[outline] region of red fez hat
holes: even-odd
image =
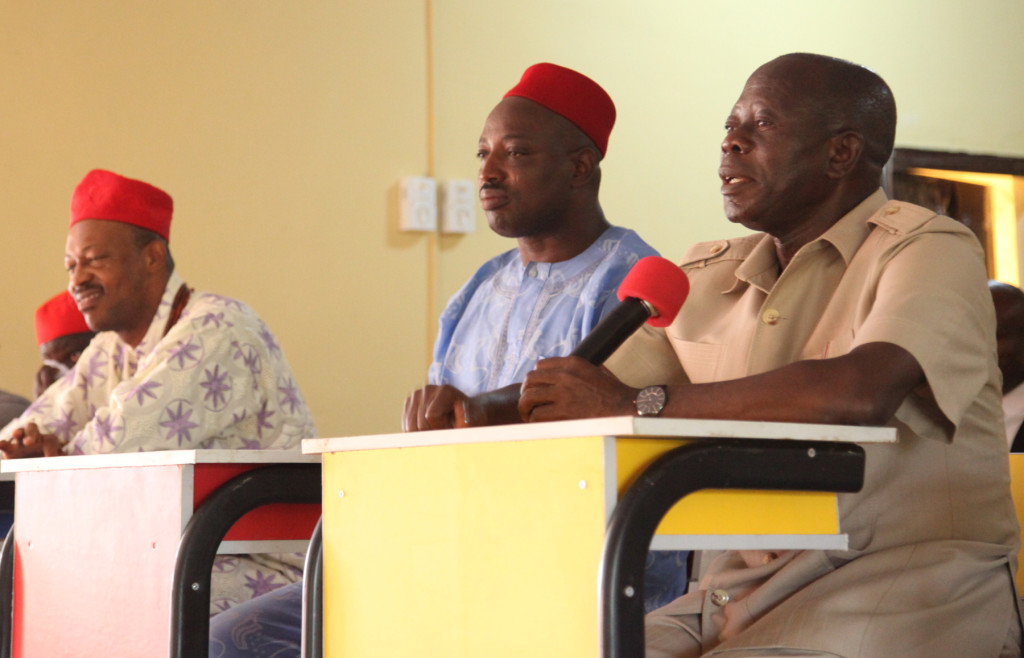
[[[573,70],[550,63],[539,63],[528,68],[517,85],[507,92],[505,96],[517,96],[529,99],[568,119],[593,141],[603,157],[606,152],[608,139],[616,117],[616,111],[613,101],[603,88],[589,78]]]
[[[42,304],[35,312],[35,327],[38,345],[40,346],[54,339],[64,336],[91,331],[69,292],[65,290]]]
[[[71,225],[85,219],[99,219],[128,223],[154,232],[168,241],[173,205],[172,198],[165,192],[145,182],[127,178],[108,171],[96,169],[88,173],[74,190],[71,205]]]

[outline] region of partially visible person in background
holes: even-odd
[[[49,386],[73,369],[83,351],[89,344],[95,334],[88,326],[83,315],[69,292],[65,290],[46,301],[35,312],[35,329],[37,342],[43,362],[36,375],[34,387],[34,397],[38,398]],[[5,419],[4,425],[14,417]]]
[[[0,390],[0,425],[5,425],[15,418],[19,417],[30,404],[29,400],[21,396],[6,391]]]
[[[993,299],[996,315],[996,332],[998,360],[1003,379],[1002,386],[1002,404],[1008,444],[1011,452],[1024,452],[1024,362],[1024,292],[1015,286],[990,279],[988,286]]]

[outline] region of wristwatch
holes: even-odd
[[[665,406],[667,399],[665,387],[660,385],[644,387],[637,395],[635,401],[638,416],[658,416]]]

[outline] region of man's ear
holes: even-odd
[[[168,256],[168,246],[163,240],[157,239],[153,239],[143,247],[143,253],[147,270],[153,272],[165,269]]]
[[[848,129],[834,136],[829,139],[829,151],[828,174],[830,178],[843,178],[855,170],[863,154],[865,141],[863,136],[859,133]]]
[[[594,147],[586,146],[573,152],[570,156],[572,160],[574,169],[572,183],[573,187],[582,187],[590,183],[599,171],[600,156]]]

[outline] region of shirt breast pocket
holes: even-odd
[[[848,354],[853,347],[854,339],[854,333],[852,329],[847,329],[831,333],[828,337],[809,341],[801,355],[801,359],[823,359],[837,357]]]
[[[702,383],[716,381],[716,376],[718,372],[722,346],[718,344],[684,341],[673,338],[671,342],[674,350],[691,383]]]

